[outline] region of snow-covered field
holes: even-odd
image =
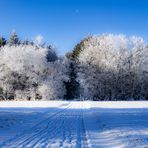
[[[96,148],[148,148],[148,102],[143,101],[135,102],[97,102],[85,101],[87,102],[65,101],[41,101],[37,102],[33,101],[27,102],[21,102],[13,101],[11,102],[0,102],[0,147],[3,148],[31,147],[42,148],[47,147],[54,148],[63,147],[67,148],[71,147],[84,148],[82,147],[89,148],[93,147]]]

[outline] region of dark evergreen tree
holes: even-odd
[[[19,45],[20,45],[21,42],[17,34],[15,33],[17,32],[13,32],[10,36],[8,43],[10,46],[16,45],[14,46]]]
[[[80,96],[80,89],[79,84],[76,79],[77,79],[77,60],[79,56],[79,54],[83,51],[85,44],[83,43],[89,42],[90,37],[86,37],[88,38],[85,38],[79,43],[75,46],[72,52],[65,53],[67,54],[65,55],[71,62],[70,61],[69,71],[69,75],[70,81],[65,83],[66,88],[67,92],[67,95],[64,97],[67,99],[72,99],[79,98]]]
[[[2,47],[2,46],[6,45],[6,39],[2,37],[0,37],[0,47]]]
[[[84,48],[85,44],[83,44],[89,42],[89,41],[91,37],[90,36],[86,38],[85,38],[79,43],[75,46],[72,52],[67,53],[67,55],[66,55],[69,59],[76,60],[81,52]]]
[[[34,45],[34,42],[27,40],[26,40],[21,43],[24,45]]]
[[[70,63],[69,70],[69,75],[70,81],[66,82],[65,83],[67,93],[66,94],[65,98],[68,100],[70,100],[75,99],[79,97],[79,84],[76,80],[76,76],[77,78],[76,73],[76,67],[75,69],[76,66],[75,61],[71,61]]]
[[[58,59],[57,55],[55,51],[51,45],[47,45],[46,48],[48,49],[47,60],[48,62],[52,62],[57,60]]]

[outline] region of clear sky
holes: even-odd
[[[89,35],[95,34],[108,33],[116,33],[114,34],[122,33],[131,36],[131,35],[142,36],[148,42],[148,0],[0,0],[0,35],[7,37],[14,29],[22,39],[33,39],[37,35],[42,35],[45,41],[49,43],[54,44],[58,49],[59,54],[63,55],[64,53],[73,49],[74,45],[80,41],[83,38]]]

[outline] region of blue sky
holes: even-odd
[[[45,41],[56,46],[58,51],[61,56],[66,52],[72,50],[75,44],[77,43],[83,38],[89,35],[95,34],[108,33],[116,33],[114,34],[122,33],[128,36],[134,35],[138,36],[142,36],[147,42],[148,38],[148,0],[0,0],[0,34],[7,38],[14,28],[22,40],[23,39],[33,39],[37,35],[42,35]]]

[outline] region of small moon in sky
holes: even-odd
[[[76,8],[75,13],[79,13],[79,9],[77,9]]]

